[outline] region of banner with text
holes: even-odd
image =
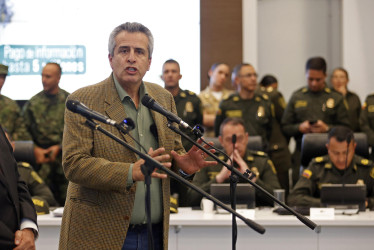
[[[46,63],[53,62],[60,64],[63,74],[84,74],[86,71],[86,48],[82,45],[0,45],[0,63],[7,65],[10,68],[8,69],[9,75],[40,75],[42,70]]]

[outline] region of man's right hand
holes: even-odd
[[[163,164],[164,167],[170,168],[171,166],[171,162],[166,162],[170,159],[170,155],[166,154],[164,154],[166,149],[162,148],[158,148],[157,150],[153,151],[152,147],[148,153],[152,158],[159,162]],[[145,163],[145,162],[142,158],[134,163],[132,171],[132,178],[134,182],[137,181],[142,181],[144,180],[144,176],[142,172],[141,171],[141,165]],[[153,173],[152,172],[151,177],[156,178],[164,179],[167,178],[167,174],[163,174],[156,172],[156,168]]]
[[[299,130],[302,134],[309,133],[310,133],[310,126],[311,128],[309,121],[307,120],[299,124]]]

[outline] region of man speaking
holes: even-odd
[[[145,162],[131,151],[97,131],[93,131],[85,125],[85,118],[66,110],[63,144],[63,168],[69,183],[60,236],[60,249],[148,249],[145,203],[145,192],[144,177],[139,167]],[[189,174],[193,174],[201,168],[215,164],[215,162],[206,162],[204,153],[196,147],[191,148],[187,154],[182,146],[180,137],[166,128],[167,120],[162,114],[151,111],[140,103],[145,94],[150,96],[166,109],[176,114],[176,110],[172,94],[155,84],[143,82],[143,77],[150,67],[153,48],[153,37],[149,29],[138,23],[126,23],[114,28],[109,39],[109,62],[113,72],[107,79],[94,85],[80,89],[70,95],[68,99],[82,102],[88,107],[118,122],[128,117],[137,124],[131,134],[148,152],[151,157],[174,170],[178,168]],[[169,179],[165,174],[156,171],[152,172],[151,196],[151,214],[154,249],[168,249],[169,205],[170,198]],[[114,127],[108,124],[101,124],[102,128],[110,132],[145,153],[129,135],[123,135]]]

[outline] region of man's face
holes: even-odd
[[[179,85],[179,81],[182,77],[181,73],[180,75],[180,70],[178,64],[174,63],[166,63],[163,65],[163,69],[162,73],[161,78],[164,82],[165,86],[165,88],[171,88],[178,87]]]
[[[48,94],[57,94],[59,89],[58,84],[59,86],[60,76],[59,70],[57,66],[53,64],[48,64],[43,68],[42,73],[42,82],[44,91]]]
[[[353,158],[355,151],[356,143],[353,141],[351,141],[347,150],[347,141],[339,142],[335,137],[331,137],[329,142],[326,146],[328,150],[328,154],[334,166],[340,170],[344,170],[347,166],[349,166]]]
[[[254,67],[247,65],[241,68],[239,73],[237,77],[237,81],[239,82],[240,88],[243,91],[250,92],[254,92],[257,86],[257,75],[255,70]]]
[[[308,84],[308,88],[313,92],[317,92],[322,91],[325,87],[325,80],[326,76],[322,70],[318,70],[310,69],[306,71],[306,76]]]
[[[224,64],[219,64],[213,71],[211,70],[209,71],[210,83],[217,86],[222,87],[223,87],[226,81],[228,80],[230,71],[228,65]]]
[[[143,33],[139,32],[131,33],[126,31],[122,31],[115,37],[116,44],[113,55],[114,56],[108,55],[111,67],[116,78],[122,86],[130,85],[135,84],[140,84],[145,74],[150,68],[151,60],[149,57],[148,44],[148,40],[147,36]]]
[[[0,74],[0,92],[5,82],[6,76],[7,75]]]
[[[235,125],[228,123],[223,127],[222,134],[223,135],[219,136],[219,140],[225,151],[228,155],[231,155],[233,151],[233,147],[232,138],[235,133],[236,135],[236,140],[235,147],[239,152],[239,153],[242,158],[245,154],[247,146],[248,140],[248,133],[246,133],[244,127],[241,125]]]

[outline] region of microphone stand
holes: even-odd
[[[231,206],[233,210],[236,210],[236,190],[237,184],[239,180],[237,175],[232,171],[231,170],[231,174],[229,178],[230,182],[230,194]],[[234,250],[236,249],[237,233],[237,227],[236,218],[234,214],[232,214],[232,249]],[[235,133],[232,137],[233,150],[233,154],[234,154],[236,139],[236,135]],[[232,159],[231,163],[232,168],[234,168],[234,159]]]
[[[91,129],[97,130],[101,132],[105,135],[114,140],[129,150],[136,154],[145,161],[144,167],[142,167],[142,173],[145,168],[145,172],[152,173],[155,168],[159,169],[165,172],[170,176],[192,189],[199,193],[203,196],[212,201],[217,205],[221,207],[230,213],[235,214],[235,216],[239,218],[247,225],[260,234],[264,234],[265,230],[262,226],[238,213],[231,208],[227,206],[219,200],[183,178],[179,175],[171,170],[163,166],[162,164],[155,160],[147,154],[143,153],[135,148],[128,144],[124,141],[103,128],[98,124],[87,118],[86,123]],[[147,219],[147,223],[150,223],[150,215]],[[152,227],[148,226],[148,230]],[[194,143],[196,142],[191,139]],[[148,187],[147,190],[148,193]]]
[[[178,129],[169,122],[168,122],[167,126],[172,130],[186,139],[192,143],[211,157],[216,161],[228,168],[231,171],[235,173],[235,174],[243,179],[248,182],[256,188],[256,190],[260,190],[262,192],[268,197],[283,207],[298,218],[301,222],[311,229],[318,233],[320,232],[320,227],[315,224],[315,223],[299,213],[295,211],[287,205],[284,203],[280,201],[256,183],[251,180],[248,178],[235,168],[234,168],[225,162],[221,160],[215,155],[208,150],[204,148],[204,147],[197,143],[184,133]],[[198,134],[200,133],[195,133]]]

